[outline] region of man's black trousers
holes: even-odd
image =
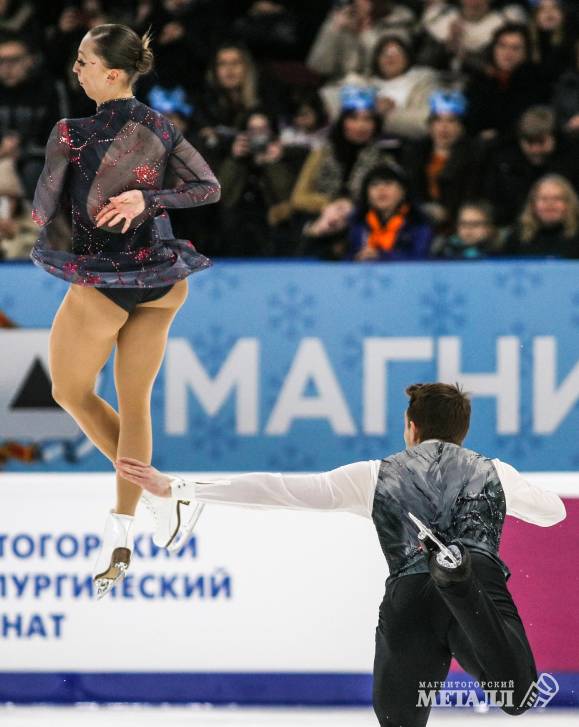
[[[427,723],[431,707],[423,702],[418,707],[420,683],[445,681],[453,655],[467,672],[480,682],[514,682],[513,707],[504,705],[504,712],[517,715],[526,709],[521,703],[537,674],[533,656],[519,614],[506,585],[505,578],[498,564],[485,554],[471,552],[473,573],[466,583],[444,589],[437,587],[429,574],[406,575],[387,579],[385,598],[380,607],[376,639],[373,697],[374,708],[381,726],[422,727]]]

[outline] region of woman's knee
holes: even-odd
[[[64,378],[61,380],[53,380],[51,393],[54,401],[67,411],[75,410],[84,406],[86,407],[90,401],[95,395],[94,391],[91,387],[74,384]]]

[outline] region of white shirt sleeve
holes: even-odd
[[[565,507],[560,497],[555,493],[531,484],[512,466],[497,459],[492,459],[505,494],[507,514],[527,522],[544,527],[552,526],[566,518]]]
[[[223,504],[254,508],[314,509],[348,512],[371,518],[380,460],[358,462],[319,474],[295,474],[250,473],[232,477],[226,480],[206,481],[185,481],[175,477],[172,482],[173,496],[207,504]]]

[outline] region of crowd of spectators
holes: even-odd
[[[93,115],[96,111],[71,72],[79,42],[90,27],[108,22],[124,22],[140,33],[152,28],[156,62],[154,72],[138,80],[136,96],[168,117],[205,156],[222,184],[222,200],[216,205],[173,213],[176,236],[192,239],[205,255],[231,257],[303,257],[328,260],[477,259],[493,256],[548,256],[579,259],[579,2],[572,0],[135,0],[0,0],[0,259],[27,258],[37,232],[29,214],[50,128],[61,118]],[[68,221],[61,219],[63,236]]]

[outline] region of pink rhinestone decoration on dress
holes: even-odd
[[[80,285],[111,287],[156,287],[169,285],[211,265],[207,258],[197,252],[191,241],[174,239],[166,209],[199,206],[219,200],[220,186],[203,158],[167,119],[133,97],[104,101],[92,117],[59,121],[53,129],[46,146],[46,162],[36,188],[32,217],[41,228],[39,237],[31,253],[32,260],[51,274]],[[127,232],[122,234],[123,221],[114,227],[96,227],[95,216],[115,195],[134,189],[142,191],[146,209],[133,220]],[[72,240],[53,240],[51,226],[65,199],[71,203]],[[177,187],[165,189],[159,187],[167,171],[173,179],[180,180]]]

